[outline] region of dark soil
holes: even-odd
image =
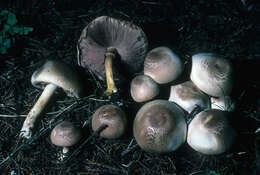
[[[38,174],[137,174],[202,175],[206,174],[215,175],[255,175],[260,174],[260,136],[254,132],[260,127],[260,63],[260,24],[256,6],[248,8],[249,1],[231,0],[216,0],[212,1],[200,0],[159,0],[90,0],[86,1],[74,0],[24,0],[0,1],[0,8],[9,10],[16,14],[19,22],[22,25],[33,27],[34,31],[28,35],[18,37],[14,46],[4,55],[0,55],[0,136],[0,174]],[[136,112],[142,104],[134,103],[129,94],[129,81],[125,88],[120,87],[120,93],[109,98],[102,95],[106,87],[104,82],[100,81],[93,75],[86,70],[81,73],[86,78],[87,96],[81,99],[75,99],[67,97],[63,94],[59,96],[39,123],[33,139],[26,143],[19,140],[19,133],[25,117],[41,93],[41,90],[35,88],[31,85],[30,80],[32,73],[43,64],[46,59],[60,59],[71,65],[77,66],[77,41],[83,28],[92,20],[100,15],[106,15],[130,21],[140,26],[147,35],[149,43],[149,50],[158,46],[168,46],[181,57],[187,66],[192,55],[201,52],[212,52],[220,54],[233,62],[236,76],[236,84],[232,95],[237,101],[237,109],[232,115],[234,126],[238,132],[237,142],[229,152],[216,156],[206,156],[194,151],[186,143],[175,152],[161,155],[146,153],[137,146],[133,138],[132,129],[132,122]],[[129,120],[128,132],[121,139],[109,140],[96,137],[90,139],[88,143],[79,147],[92,133],[90,122],[90,117],[99,106],[112,103],[119,105],[127,112]],[[70,150],[77,151],[68,161],[59,162],[57,157],[61,149],[51,144],[49,137],[51,129],[62,120],[68,120],[81,127],[85,135],[81,142]],[[168,98],[165,94],[159,98]]]

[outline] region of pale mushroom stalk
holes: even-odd
[[[106,95],[112,95],[110,94],[115,93],[117,92],[117,88],[114,81],[113,72],[113,63],[115,58],[116,60],[116,56],[117,50],[115,48],[111,47],[109,48],[108,48],[106,53],[105,56],[105,71],[106,75],[107,89],[105,92]]]
[[[45,88],[41,95],[33,107],[30,111],[25,120],[22,127],[20,135],[21,136],[28,139],[29,138],[32,136],[32,129],[33,129],[37,119],[42,113],[51,100],[53,96],[54,93],[58,87],[56,85],[52,84],[48,84]]]

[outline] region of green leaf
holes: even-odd
[[[8,14],[10,12],[7,10],[2,10],[0,13],[1,16],[4,16]]]
[[[4,24],[3,29],[4,32],[8,32],[10,29],[10,25],[6,24]]]
[[[1,46],[0,49],[0,53],[2,54],[6,54],[7,51],[6,48]]]
[[[16,15],[13,13],[9,13],[8,15],[7,24],[11,25],[12,26],[16,24],[17,22]]]
[[[25,34],[26,36],[29,32],[33,31],[33,28],[29,27],[23,27],[24,36]]]
[[[12,39],[8,38],[4,40],[3,45],[4,47],[9,48],[11,47],[11,40]]]

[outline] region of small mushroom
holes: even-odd
[[[230,94],[233,86],[233,72],[231,63],[227,60],[220,56],[210,53],[201,53],[192,56],[192,64],[191,73],[190,77],[193,83],[201,90],[207,94],[211,96],[217,97],[226,96]]]
[[[104,130],[100,132],[100,136],[104,138],[111,139],[115,139],[121,137],[124,133],[126,129],[127,121],[126,116],[123,110],[120,108],[114,105],[103,105],[96,110],[92,117],[92,127],[93,131],[97,131],[98,130],[105,125],[107,125],[107,126]]]
[[[166,47],[157,47],[148,52],[147,56],[145,57],[144,66],[144,74],[149,76],[159,84],[165,84],[177,79],[180,76],[183,71],[184,67],[182,62],[179,56],[172,52],[172,50]]]
[[[50,102],[54,93],[60,88],[64,90],[69,96],[73,96],[78,98],[84,95],[84,87],[81,80],[76,73],[69,66],[64,63],[60,61],[54,60],[48,60],[44,65],[33,73],[31,80],[32,85],[38,88],[44,89],[41,95],[38,100],[30,111],[25,120],[21,129],[20,136],[29,140],[32,136],[34,127],[36,121],[43,113],[46,107]]]
[[[234,100],[229,96],[222,96],[224,97],[214,98],[216,97],[211,97],[211,108],[214,109],[218,109],[224,111],[233,112],[235,109],[236,105]]]
[[[184,143],[186,139],[187,125],[184,118],[184,113],[181,108],[177,106],[177,105],[166,100],[154,100],[143,105],[137,113],[134,121],[133,128],[134,136],[139,146],[144,150],[149,152],[162,153],[174,151],[178,148]]]
[[[55,146],[63,147],[63,148],[62,152],[64,156],[69,151],[69,147],[70,147],[76,144],[81,139],[82,135],[80,129],[74,126],[74,124],[68,121],[63,121],[54,127],[51,133],[50,137],[52,144],[57,145]]]
[[[152,99],[159,94],[159,87],[158,85],[153,79],[146,75],[141,75],[137,76],[131,81],[130,92],[133,99],[137,102],[142,102],[147,101]]]
[[[187,143],[195,150],[204,154],[212,155],[219,154],[225,152],[231,147],[235,140],[236,134],[235,130],[231,127],[227,119],[227,112],[215,109],[211,109],[203,111],[196,115],[189,125],[188,128]]]
[[[202,92],[194,86],[192,82],[190,81],[188,81],[181,84],[171,86],[169,101],[174,102],[177,104],[189,113],[191,113],[194,109],[197,105],[198,106],[202,109],[205,109],[210,108],[210,97]]]
[[[121,63],[121,68],[125,73],[132,74],[137,72],[141,70],[147,50],[148,45],[146,36],[141,28],[129,22],[124,21],[116,19],[106,16],[102,16],[95,19],[86,26],[83,30],[78,43],[78,64],[83,67],[90,70],[96,74],[103,81],[106,74],[107,85],[107,89],[105,93],[109,95],[118,91],[115,85],[114,80],[113,74],[115,71],[112,67],[114,61]],[[120,61],[118,60],[120,56]]]

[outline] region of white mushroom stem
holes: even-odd
[[[69,152],[69,148],[67,147],[63,147],[62,153],[65,154],[67,154]]]
[[[116,52],[117,52],[115,48],[108,48],[106,53],[105,56],[105,68],[106,76],[107,86],[107,90],[105,92],[106,95],[111,95],[112,93],[116,93],[117,91],[117,89],[114,82],[113,73],[113,60],[114,60],[116,56]]]
[[[59,87],[53,84],[48,84],[45,88],[38,100],[30,111],[25,120],[23,124],[23,126],[20,133],[20,136],[24,138],[29,139],[32,137],[32,131],[34,127],[36,121],[39,116],[41,115],[45,108],[48,104],[55,91],[55,90]]]

